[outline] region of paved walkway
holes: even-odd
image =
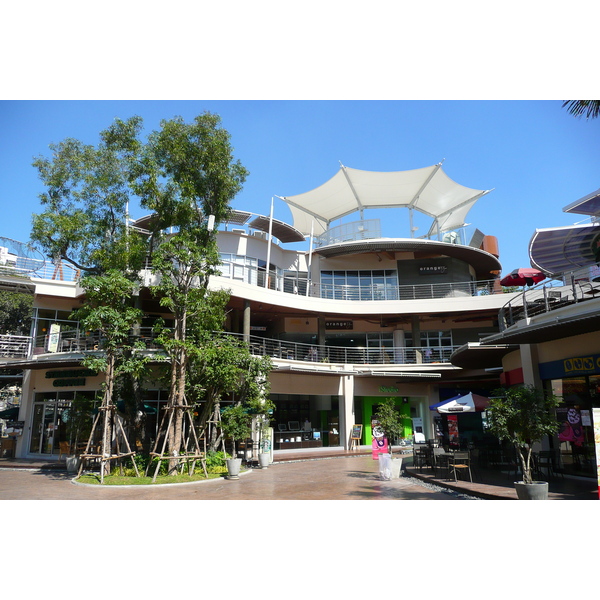
[[[209,500],[390,500],[397,499],[412,500],[465,499],[464,495],[488,499],[517,499],[510,474],[497,472],[475,472],[475,483],[449,481],[434,478],[429,469],[413,469],[411,455],[405,455],[405,477],[389,481],[380,480],[377,465],[366,448],[357,451],[348,452],[338,449],[323,449],[319,452],[282,451],[275,454],[275,463],[266,469],[252,469],[237,480],[220,479],[188,484],[120,487],[106,486],[87,486],[73,483],[72,476],[64,471],[64,464],[22,459],[0,459],[0,500],[68,500],[176,500],[204,499]],[[593,480],[575,480],[557,477],[550,481],[549,500],[598,500],[598,486]]]
[[[189,484],[145,486],[94,486],[74,484],[71,475],[55,469],[40,469],[32,470],[22,467],[9,469],[5,463],[0,466],[0,499],[15,500],[283,500],[415,500],[460,499],[455,495],[429,489],[406,478],[384,481],[379,478],[377,463],[367,456],[341,457],[332,460],[316,460],[274,464],[266,469],[252,469],[235,480],[221,479]]]

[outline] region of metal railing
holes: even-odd
[[[25,358],[29,356],[31,344],[31,337],[27,336],[21,336],[5,334],[0,335],[0,356],[8,358]]]
[[[232,336],[241,341],[246,340],[253,355],[310,362],[349,364],[422,364],[449,363],[451,355],[459,346],[400,347],[380,346],[357,347],[324,346],[253,336],[244,339],[243,334],[225,332],[222,336]],[[102,347],[102,337],[97,333],[82,334],[76,331],[67,331],[56,334],[37,336],[34,341],[32,353],[36,354],[77,352],[78,353],[99,351]],[[144,348],[157,350],[161,349],[152,328],[140,328],[129,336],[129,342],[139,342]]]
[[[251,352],[255,355],[309,362],[348,364],[420,364],[449,363],[451,355],[459,346],[400,347],[383,346],[371,347],[356,347],[324,346],[253,336],[249,336],[248,342]],[[242,334],[226,334],[236,336],[243,340]]]
[[[48,353],[82,352],[91,351],[97,351],[102,349],[103,340],[102,335],[98,332],[83,333],[75,329],[52,334],[37,335],[33,341],[32,353],[36,355]],[[157,335],[153,329],[149,327],[140,328],[131,331],[127,341],[132,344],[136,342],[142,347],[148,349],[161,349],[157,341]]]
[[[582,269],[563,274],[562,278],[539,284],[523,290],[520,294],[507,302],[499,311],[499,326],[502,331],[522,320],[553,311],[563,307],[586,301],[600,296],[600,282],[589,278],[589,269]]]
[[[23,257],[18,257],[14,263],[0,264],[0,276],[21,277],[28,279],[32,278],[72,282],[78,280],[81,272],[71,265],[62,261],[56,264],[47,262],[43,260]]]
[[[374,284],[369,286],[343,285],[310,282],[306,277],[295,277],[283,276],[272,269],[269,274],[268,288],[277,291],[316,298],[354,301],[415,300],[460,297],[469,297],[494,294],[499,293],[492,280],[423,284],[408,285]],[[247,283],[261,287],[265,287],[265,270],[258,270],[256,266],[241,265],[226,261],[227,268],[221,276],[225,278]]]

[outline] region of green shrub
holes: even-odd
[[[221,451],[211,451],[207,453],[206,462],[207,472],[215,474],[227,472],[226,461],[230,456],[226,454]],[[202,469],[201,465],[197,465],[196,469]]]

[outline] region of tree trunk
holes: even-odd
[[[178,345],[172,358],[173,362],[171,370],[171,386],[169,398],[169,406],[173,413],[170,428],[168,434],[168,446],[169,454],[172,458],[169,461],[169,473],[175,475],[179,460],[175,457],[181,452],[183,437],[183,410],[185,394],[186,370],[187,358],[185,349]],[[182,342],[185,338],[185,331],[186,317],[185,312],[176,320],[175,337],[176,342]]]
[[[114,372],[115,358],[112,353],[107,353],[107,366],[105,380],[105,387],[102,405],[104,410],[103,421],[103,436],[101,448],[102,459],[112,456],[112,399],[114,383]],[[104,469],[103,475],[110,475],[110,461],[102,462],[101,463]]]

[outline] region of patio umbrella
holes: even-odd
[[[457,396],[448,400],[432,405],[430,405],[430,410],[445,414],[472,412],[482,412],[489,406],[489,399],[485,397],[469,392],[468,394],[461,396]]]
[[[530,286],[543,280],[547,277],[540,270],[532,268],[517,268],[500,280],[500,284],[504,286]]]

